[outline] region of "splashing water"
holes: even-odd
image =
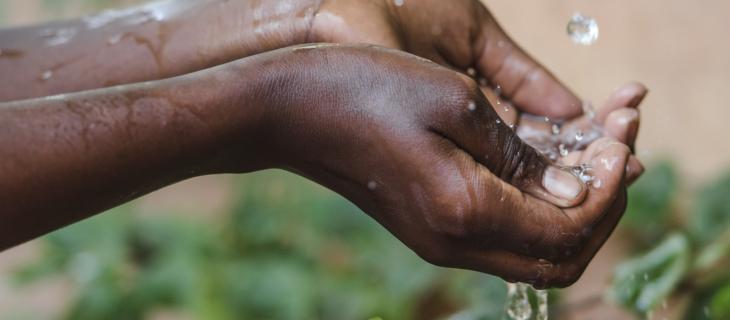
[[[588,123],[580,126],[566,125],[559,123],[551,123],[551,119],[543,117],[538,119],[549,123],[550,129],[546,132],[528,127],[522,128],[517,132],[521,139],[532,146],[552,161],[557,162],[562,158],[568,156],[571,152],[583,150],[590,144],[604,135],[603,128],[594,121],[595,113],[590,103],[586,102],[583,105],[584,114]],[[547,292],[543,290],[536,290],[526,283],[508,283],[508,293],[506,305],[506,312],[509,320],[530,320],[535,310],[534,319],[541,320],[548,320],[548,299]],[[596,188],[601,188],[601,181],[596,180],[592,173],[592,166],[584,163],[564,168],[588,185],[594,184]],[[537,309],[533,310],[529,300],[529,294],[532,290],[537,299]]]
[[[574,42],[581,45],[590,45],[596,42],[599,36],[599,29],[598,24],[595,19],[578,13],[576,13],[570,19],[566,29],[568,34],[572,40]]]
[[[507,310],[506,311],[510,319],[517,320],[528,320],[532,315],[532,308],[529,301],[528,290],[532,290],[528,284],[522,283],[508,283],[508,293],[506,305]]]
[[[506,307],[506,312],[509,319],[514,320],[528,320],[534,315],[536,320],[548,320],[548,300],[547,291],[543,290],[536,290],[529,285],[524,283],[508,283],[508,293]],[[533,292],[537,299],[537,309],[533,310],[529,300],[529,292]]]
[[[548,320],[548,295],[546,290],[536,290],[538,312],[536,316],[536,320]]]

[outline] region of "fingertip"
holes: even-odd
[[[645,171],[645,167],[636,156],[632,155],[629,158],[626,168],[626,184],[631,185],[642,176]]]
[[[541,185],[532,187],[531,190],[527,190],[527,192],[541,199],[549,202],[559,207],[564,208],[574,207],[582,203],[587,196],[588,191],[585,183],[566,168],[558,167],[550,164],[544,171]]]
[[[640,113],[637,109],[621,108],[610,113],[607,118],[604,125],[606,137],[607,136],[614,139],[631,147],[634,145],[638,133],[640,121]]]

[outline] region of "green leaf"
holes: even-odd
[[[730,283],[715,293],[711,301],[710,312],[713,319],[730,319]]]
[[[697,196],[695,210],[690,219],[690,228],[693,238],[702,243],[709,242],[730,227],[730,172],[720,179],[702,188]]]
[[[673,166],[668,162],[662,162],[648,169],[641,179],[638,180],[629,190],[628,205],[625,216],[623,220],[623,224],[633,230],[638,231],[643,238],[649,241],[657,240],[658,235],[665,233],[667,224],[671,211],[672,200],[677,190],[678,179],[677,174]]]
[[[646,254],[623,263],[616,268],[612,286],[609,291],[609,297],[635,312],[644,313],[649,311],[658,304],[668,298],[678,284],[688,271],[690,260],[690,246],[687,237],[680,233],[674,233],[669,236],[658,246]]]

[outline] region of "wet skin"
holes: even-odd
[[[546,177],[560,177],[562,172],[518,138],[504,122],[499,123],[494,93],[459,71],[473,66],[492,86],[501,85],[505,99],[510,99],[519,113],[560,118],[575,126],[584,122],[577,98],[507,38],[485,9],[475,1],[455,1],[445,6],[442,1],[407,1],[403,8],[376,1],[324,1],[312,9],[299,7],[295,25],[306,25],[302,33],[273,32],[276,42],[265,36],[240,35],[237,39],[255,38],[258,42],[236,45],[252,49],[225,55],[215,51],[187,61],[186,45],[167,45],[155,62],[176,67],[147,75],[136,62],[124,68],[125,77],[103,70],[107,65],[83,60],[39,85],[33,77],[13,79],[13,90],[6,89],[10,79],[0,75],[0,96],[7,100],[99,87],[103,82],[116,83],[155,79],[193,71],[203,67],[302,41],[367,42],[403,49],[441,63],[437,64],[405,53],[372,46],[309,45],[266,52],[217,67],[165,80],[0,104],[0,184],[3,213],[0,228],[0,249],[8,248],[170,184],[199,175],[281,168],[306,176],[349,198],[425,259],[437,265],[472,269],[542,286],[567,286],[575,281],[610,234],[625,209],[625,186],[644,170],[630,151],[638,129],[637,107],[647,90],[636,84],[621,88],[608,102],[598,118],[610,138],[599,140],[564,159],[565,163],[592,163],[601,188],[582,186],[570,197],[545,187]],[[84,52],[118,31],[113,25],[89,31],[80,45]],[[27,54],[0,58],[0,70],[16,70],[11,61],[28,66],[36,61]],[[117,54],[136,61],[133,43],[122,45]],[[253,6],[254,2],[204,2],[218,9],[231,3]],[[152,28],[178,20],[173,16],[164,21],[147,23],[137,27]],[[203,37],[206,46],[221,47],[210,37]],[[16,32],[16,42],[22,30],[0,32],[0,37]],[[38,55],[32,44],[20,49]],[[439,25],[439,33],[423,26]],[[520,121],[519,126],[541,125]]]

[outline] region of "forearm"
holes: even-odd
[[[255,98],[256,79],[242,80],[239,74],[257,75],[248,62],[235,62],[237,68],[233,71],[220,67],[173,79],[45,98],[0,104],[0,221],[0,251],[125,202],[172,183],[194,176],[219,171],[219,156],[228,142],[238,139],[238,145],[245,147],[247,139],[252,139],[251,124],[255,123],[259,108]]]
[[[180,0],[157,2],[131,9],[107,12],[75,20],[23,28],[0,30],[0,102],[17,100],[165,78],[192,72],[268,50],[305,42],[310,22],[320,0],[273,0],[269,1],[245,0]]]

